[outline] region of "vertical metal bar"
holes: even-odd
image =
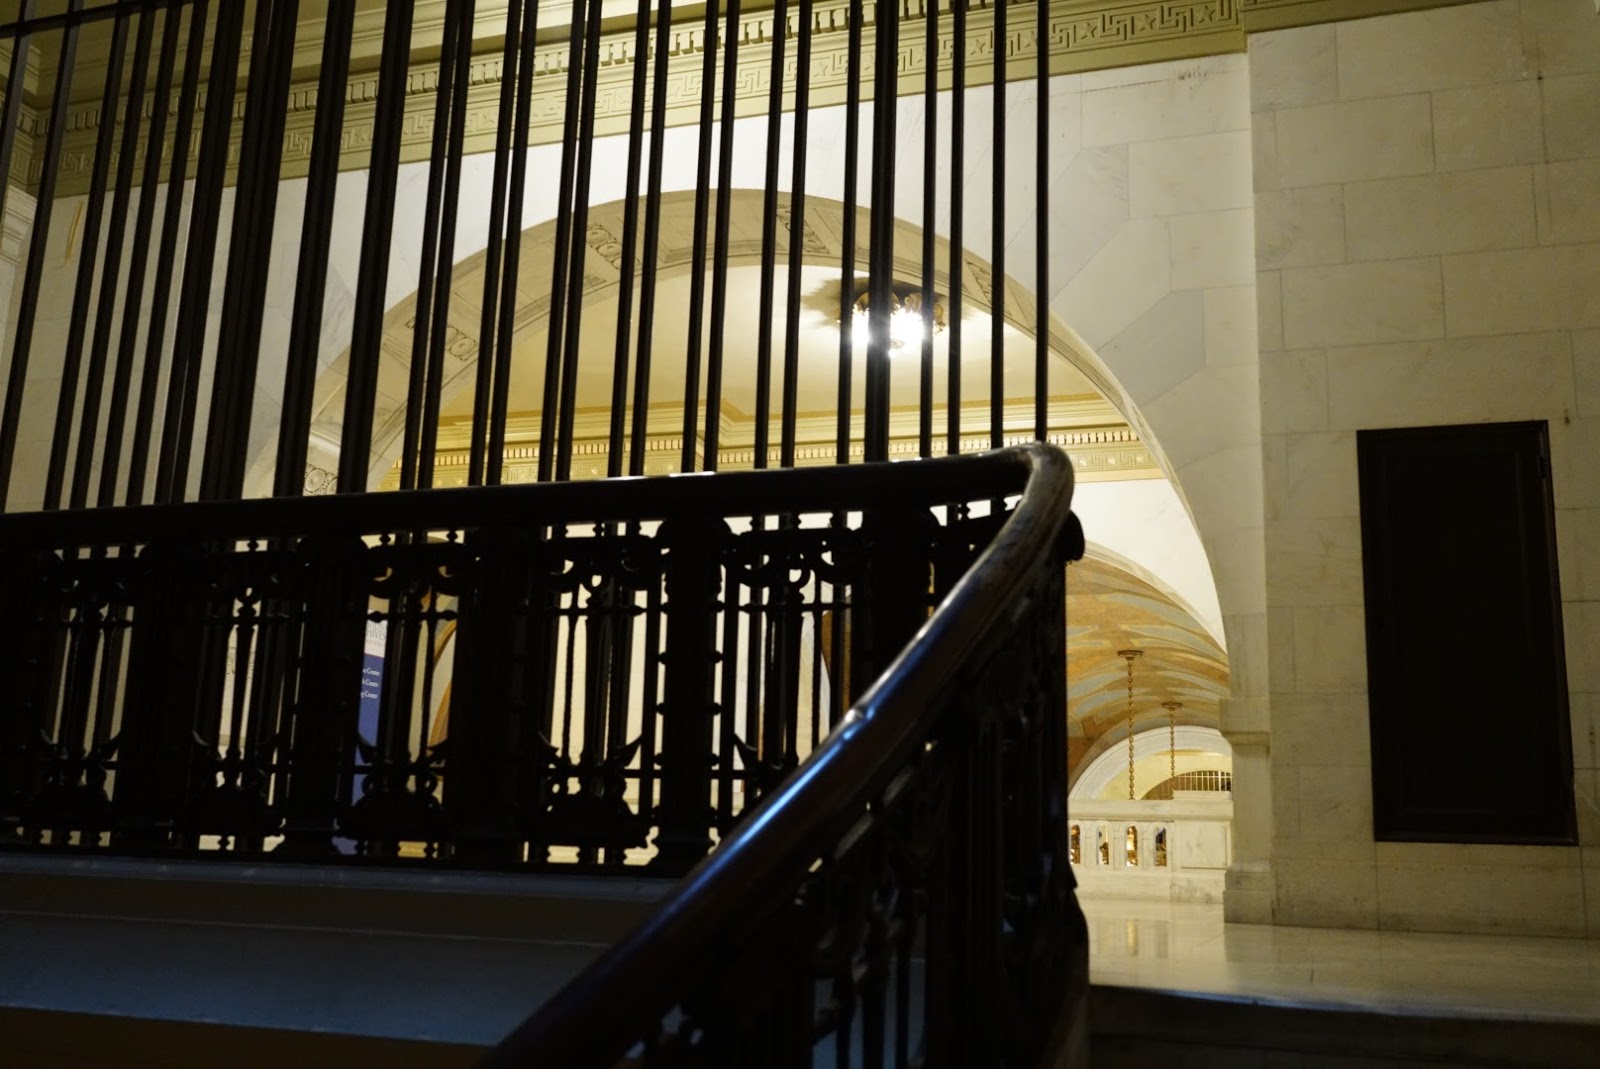
[[[415,300],[412,341],[400,463],[400,489],[413,489],[419,485],[419,449],[422,436],[423,402],[429,387],[429,362],[430,320],[435,311],[433,299],[440,245],[440,221],[443,210],[452,112],[451,104],[456,65],[452,62],[461,30],[461,0],[449,0],[444,11],[441,51],[434,103],[433,132],[425,200],[419,274]]]
[[[723,46],[722,111],[719,127],[719,164],[711,311],[711,335],[708,354],[705,439],[703,468],[707,471],[717,471],[720,445],[720,419],[726,322],[730,234],[736,103],[737,56],[740,45],[740,0],[728,0]],[[770,332],[770,325],[764,321],[761,326],[763,334]]]
[[[274,228],[299,5],[298,0],[275,0],[265,39],[254,38],[241,164],[236,196],[227,283],[225,289],[206,458],[210,478],[204,481],[202,497],[231,500],[243,495]]]
[[[1036,0],[1036,57],[1037,137],[1035,153],[1036,215],[1035,255],[1036,259],[1035,439],[1045,441],[1048,435],[1049,301],[1049,164],[1050,52],[1049,29],[1049,6],[1046,0]]]
[[[694,210],[692,259],[690,285],[688,334],[685,359],[685,375],[683,387],[682,448],[681,469],[686,472],[695,470],[695,448],[697,433],[698,400],[704,315],[707,226],[711,177],[711,131],[715,97],[718,0],[707,0],[704,31],[704,56],[701,81],[701,107],[699,119],[699,143]]]
[[[801,278],[805,252],[806,182],[810,74],[814,0],[800,0],[798,15],[798,39],[796,45],[796,78],[793,113],[793,138],[789,228],[789,242],[780,456],[781,466],[787,468],[795,466],[800,314],[802,291]]]
[[[642,165],[651,1],[640,0],[636,15],[628,151],[625,179],[624,211],[616,339],[608,446],[607,475],[614,478],[621,475],[629,375],[628,367],[632,337],[634,292],[639,223],[639,184]]]
[[[371,449],[371,440],[393,228],[401,136],[404,123],[414,0],[394,0],[387,4],[368,187],[340,450],[338,489],[340,493],[365,492]]]
[[[155,85],[151,99],[151,126],[145,141],[147,145],[138,212],[135,219],[129,275],[123,298],[122,322],[118,346],[117,369],[101,471],[101,482],[97,502],[100,507],[112,507],[119,478],[124,429],[127,421],[130,388],[141,312],[146,306],[145,284],[168,114],[170,107],[183,0],[167,0]],[[143,465],[144,451],[130,455],[129,481],[143,476],[131,469]],[[139,412],[144,414],[144,401],[155,389],[140,383]],[[147,382],[153,372],[148,361],[143,376]],[[135,439],[138,443],[139,422],[135,418]],[[157,303],[164,301],[164,294],[157,293]],[[153,10],[147,17],[154,20]]]
[[[496,333],[501,295],[502,258],[506,239],[505,224],[512,137],[516,124],[516,90],[523,0],[508,0],[501,72],[501,90],[498,109],[483,290],[468,467],[468,485],[483,485],[492,388],[497,360]],[[508,303],[515,305],[515,293],[504,295]],[[510,241],[519,241],[521,235],[511,234]],[[500,358],[510,360],[509,352]]]
[[[160,378],[189,155],[209,9],[209,0],[197,0],[191,8],[189,34],[185,49],[185,71],[176,112],[176,122],[156,270],[150,302],[151,311],[132,446],[130,450],[127,505],[142,503],[148,471],[156,402]],[[144,196],[153,202],[160,153],[147,171]],[[182,0],[172,0],[172,17],[176,20]],[[159,138],[152,137],[152,144],[160,143]],[[165,96],[160,105],[165,108]]]
[[[569,262],[573,241],[571,212],[576,163],[576,134],[581,102],[582,47],[588,30],[585,9],[574,2],[570,29],[563,137],[557,204],[557,221],[545,370],[541,407],[540,443],[538,457],[538,479],[542,482],[551,480],[554,470],[555,436],[559,412],[561,358],[563,347]]]
[[[629,473],[635,476],[644,474],[647,443],[648,421],[661,212],[660,208],[666,134],[667,81],[670,68],[671,20],[671,0],[658,0],[651,90],[650,147],[646,181],[645,209],[646,219],[642,253],[641,287]],[[642,7],[650,0],[641,0]]]
[[[27,61],[31,51],[31,35],[25,32],[18,35],[12,42],[12,53],[7,76],[5,102],[0,108],[0,218],[4,218],[4,208],[10,188],[10,177],[23,100],[25,94],[24,83]],[[24,23],[33,17],[35,0],[20,0],[15,20]]]
[[[100,114],[105,117],[97,135],[70,319],[62,365],[62,373],[42,508],[49,510],[59,508],[72,433],[72,419],[76,405],[84,343],[88,326],[100,240],[115,131],[114,117],[120,96],[122,68],[126,51],[127,19],[114,19]]]
[[[788,13],[787,0],[774,0],[770,71],[770,82],[762,223],[761,272],[758,323],[754,458],[756,469],[767,468],[770,436],[771,382],[775,301],[776,234],[778,209],[778,172],[780,159],[783,89]]]
[[[965,259],[964,244],[965,88],[967,0],[949,0],[952,13],[952,72],[949,235],[949,340],[947,362],[947,454],[954,455],[961,452],[961,413],[962,305]]]
[[[994,0],[994,77],[992,103],[993,107],[993,176],[991,228],[991,287],[990,402],[990,448],[999,448],[1003,443],[1005,282],[1006,278],[1005,233],[1006,151],[1006,86],[1008,45],[1007,12],[1008,0]]]
[[[500,305],[496,349],[502,356],[495,369],[485,476],[486,485],[498,485],[502,479],[511,365],[510,358],[514,330],[522,240],[522,223],[527,177],[528,149],[539,4],[536,0],[529,0],[524,9],[517,77],[515,128],[507,223],[508,240],[501,284],[502,299]]]
[[[328,273],[354,25],[355,0],[330,0],[326,21],[317,92],[317,104],[290,333],[274,479],[274,496],[298,496],[303,492],[326,287]]]
[[[938,164],[937,116],[938,112],[938,62],[940,50],[938,0],[925,0],[925,55],[923,197],[922,297],[923,327],[919,400],[919,457],[932,458],[934,374],[934,339],[935,309],[934,275],[937,244],[936,211]]]
[[[64,30],[40,179],[28,261],[25,267],[3,414],[0,418],[0,510],[4,509],[9,496],[17,435],[19,430],[29,359],[31,354],[41,280],[46,252],[70,97],[70,76],[75,66],[79,29],[76,22],[70,22]],[[68,12],[71,16],[82,11],[84,0],[69,0]]]
[[[121,274],[122,255],[138,144],[156,13],[152,10],[141,13],[124,114],[116,184],[98,300],[70,500],[72,508],[82,508],[87,502],[98,427],[99,409]],[[119,358],[113,376],[99,503],[109,506],[116,478],[115,463],[125,419],[128,389],[132,372],[130,351]],[[135,245],[133,259],[137,261],[142,247]],[[130,307],[125,301],[125,316]]]
[[[855,292],[858,166],[860,126],[863,0],[851,0],[848,10],[848,61],[843,201],[840,313],[840,356],[838,377],[836,447],[836,463],[849,463],[852,388],[853,326]]]
[[[156,498],[161,504],[182,500],[187,488],[190,451],[213,276],[222,193],[229,150],[243,26],[243,5],[221,4],[215,30],[188,244],[160,453]]]
[[[588,246],[588,222],[592,183],[593,147],[597,88],[599,76],[599,45],[602,32],[603,0],[589,0],[590,6],[584,52],[584,82],[580,110],[579,146],[573,205],[572,257],[567,295],[568,307],[562,360],[556,478],[566,480],[571,477],[578,363]]]
[[[445,195],[447,209],[441,222],[432,332],[428,356],[427,390],[424,402],[421,450],[419,458],[418,485],[426,489],[433,485],[445,353],[453,282],[454,253],[461,192],[466,108],[470,87],[475,0],[463,0],[457,13],[460,24],[456,40],[455,70],[450,82],[451,104]]]
[[[890,389],[890,351],[891,277],[894,255],[895,215],[895,160],[898,99],[898,0],[877,0],[875,22],[876,62],[873,117],[874,123],[869,259],[870,308],[866,379],[864,459],[870,462],[888,460]]]

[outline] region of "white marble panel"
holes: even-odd
[[[1574,332],[1573,339],[1574,371],[1577,394],[1576,398],[1577,410],[1581,416],[1591,418],[1600,417],[1600,329]]]
[[[1573,601],[1600,601],[1600,508],[1562,510],[1557,513],[1558,531],[1562,551],[1560,579],[1563,599]]]
[[[1388,96],[1418,91],[1514,80],[1522,76],[1521,33],[1517,0],[1500,1],[1414,12],[1373,19],[1359,19],[1337,23],[1338,81],[1341,96],[1348,99]]]
[[[1275,433],[1263,435],[1262,455],[1264,506],[1263,511],[1265,523],[1269,525],[1283,517],[1283,504],[1287,494],[1286,456],[1288,434]]]
[[[1208,368],[1154,398],[1135,398],[1152,425],[1160,428],[1161,443],[1169,459],[1179,468],[1224,449],[1241,446],[1256,447],[1259,441],[1259,420],[1258,377],[1253,367]]]
[[[1253,188],[1258,192],[1277,190],[1281,184],[1278,176],[1276,134],[1277,126],[1275,112],[1261,112],[1252,115]]]
[[[1516,81],[1438,92],[1432,98],[1433,123],[1437,168],[1442,171],[1493,167],[1541,162],[1544,157],[1544,137],[1540,87],[1537,81]]]
[[[1522,0],[1523,46],[1530,73],[1536,75],[1553,75],[1587,72],[1600,68],[1600,13],[1582,0]]]
[[[1265,577],[1263,565],[1265,537],[1258,515],[1243,521],[1236,515],[1220,516],[1211,514],[1204,508],[1205,502],[1197,502],[1196,512],[1207,533],[1205,543],[1223,605],[1232,613],[1253,613],[1266,611]],[[1240,462],[1238,478],[1247,478],[1250,469]],[[1242,449],[1228,452],[1242,458],[1247,451]],[[1259,459],[1254,459],[1255,468],[1259,471]],[[1260,500],[1259,489],[1256,500]]]
[[[1317,611],[1326,606],[1360,607],[1364,602],[1359,519],[1355,517],[1305,517],[1286,515],[1266,524],[1267,580],[1271,604]],[[1358,651],[1362,671],[1358,680],[1352,673],[1349,647],[1354,641],[1343,619],[1308,626],[1334,630],[1342,646],[1329,649],[1300,644],[1302,627],[1297,616],[1296,636],[1297,648],[1296,679],[1304,689],[1348,689],[1364,684],[1364,643]],[[1305,662],[1302,658],[1318,658],[1318,663]]]
[[[1161,76],[1110,86],[1085,88],[1082,97],[1083,144],[1091,146],[1156,140],[1249,128],[1250,74],[1242,56],[1221,56],[1182,62],[1174,71],[1165,64],[1144,69]]]
[[[1273,605],[1268,611],[1269,674],[1271,690],[1274,694],[1292,692],[1296,685],[1294,666],[1293,607]],[[1277,728],[1276,705],[1274,700],[1274,732]],[[1285,830],[1284,834],[1293,834]]]
[[[1583,242],[1600,242],[1600,158],[1553,163],[1534,169],[1535,201],[1538,212],[1540,244]]]
[[[1204,368],[1206,363],[1204,295],[1197,290],[1169,293],[1108,343],[1099,349],[1099,355],[1118,375],[1120,384],[1135,398],[1155,397],[1177,385]]]
[[[1570,399],[1566,338],[1558,333],[1331,349],[1328,354],[1329,424],[1337,430],[1495,420],[1558,418]]]
[[[1344,186],[1328,185],[1258,193],[1256,199],[1256,249],[1259,265],[1262,269],[1310,266],[1342,263],[1346,260]]]
[[[1170,256],[1167,224],[1163,220],[1147,219],[1130,222],[1109,242],[1097,257],[1063,287],[1051,304],[1051,311],[1073,327],[1092,347],[1104,346],[1170,291]]]
[[[1255,276],[1255,238],[1252,221],[1254,212],[1248,209],[1174,216],[1169,219],[1172,262],[1171,286],[1176,290],[1250,286]]]
[[[1052,201],[1056,208],[1050,221],[1051,277],[1059,286],[1073,278],[1118,234],[1129,218],[1128,153],[1127,145],[1082,150],[1072,158],[1052,188]]]
[[[1491,871],[1490,884],[1492,910],[1485,928],[1551,936],[1582,936],[1587,932],[1582,870],[1575,865],[1569,868],[1549,868],[1514,866],[1497,866]],[[1576,860],[1577,850],[1568,851]]]
[[[1262,352],[1260,365],[1261,385],[1262,429],[1265,434],[1283,434],[1322,430],[1328,426],[1328,404],[1326,351],[1318,349],[1283,352]]]
[[[1439,865],[1401,864],[1380,859],[1377,870],[1379,905],[1379,926],[1386,929],[1419,930],[1442,928],[1458,931],[1471,931],[1483,928],[1492,912],[1490,880],[1493,866],[1468,866],[1457,861]]]
[[[1181,466],[1178,470],[1177,477],[1187,497],[1194,505],[1198,518],[1213,541],[1225,541],[1240,533],[1241,526],[1260,524],[1263,496],[1263,477],[1259,447],[1252,444],[1222,450]],[[1236,679],[1234,694],[1241,694],[1238,685],[1240,681]],[[1242,610],[1242,606],[1231,604],[1229,610]],[[1245,619],[1235,611],[1233,619]]]
[[[1369,766],[1308,765],[1299,767],[1298,778],[1300,791],[1299,808],[1300,837],[1305,840],[1370,841],[1373,833],[1371,774]]]
[[[1545,79],[1542,84],[1547,159],[1554,161],[1600,156],[1600,72]]]
[[[1251,82],[1251,108],[1256,111],[1327,103],[1338,99],[1338,75],[1334,25],[1328,24],[1251,34],[1247,40]]]
[[[1213,366],[1231,366],[1258,363],[1255,278],[1253,271],[1246,283],[1238,286],[1206,290],[1204,296],[1205,328],[1205,355],[1207,364]]]
[[[1574,767],[1580,770],[1600,770],[1600,694],[1579,693],[1571,694],[1570,711]]]
[[[1289,435],[1286,445],[1286,482],[1283,506],[1285,517],[1304,518],[1336,517],[1353,519],[1359,515],[1359,494],[1356,443],[1356,436],[1348,431]],[[1354,545],[1359,558],[1359,537]]]
[[[1281,273],[1276,271],[1257,273],[1257,324],[1258,344],[1263,351],[1283,349],[1282,298]]]
[[[1425,94],[1417,94],[1276,111],[1278,179],[1283,187],[1316,185],[1427,173],[1434,169],[1430,98]]]
[[[1297,607],[1295,616],[1296,678],[1301,691],[1311,693],[1364,693],[1367,685],[1365,617],[1358,598],[1355,604]],[[1340,764],[1331,753],[1327,760]]]
[[[1129,146],[1130,207],[1133,217],[1162,216],[1251,207],[1253,194],[1251,133],[1244,130],[1133,144]]]
[[[1595,463],[1595,458],[1600,455],[1600,419],[1588,418],[1567,420],[1564,407],[1559,417],[1551,413],[1549,428],[1555,504],[1558,509],[1600,508],[1600,464]],[[1565,381],[1551,385],[1564,386]]]
[[[1282,271],[1284,338],[1287,348],[1296,349],[1421,339],[1442,336],[1445,325],[1439,263],[1434,257],[1350,265],[1288,269]]]
[[[1600,692],[1600,601],[1567,602],[1563,607],[1563,626],[1566,644],[1568,684],[1573,691]]]
[[[1344,186],[1344,212],[1350,260],[1374,260],[1525,247],[1537,244],[1531,167],[1468,171],[1357,183]]]
[[[1600,242],[1529,249],[1472,253],[1443,257],[1444,294],[1450,337],[1600,327]]]
[[[1275,856],[1273,866],[1276,888],[1274,923],[1318,927],[1373,928],[1377,926],[1377,885],[1375,867],[1338,860],[1314,860],[1292,859]]]
[[[1272,694],[1272,750],[1275,767],[1295,767],[1325,764],[1352,766],[1370,765],[1370,728],[1366,695],[1358,692],[1317,694],[1297,692]],[[1307,610],[1295,608],[1283,610],[1292,615],[1291,632],[1297,654],[1301,644],[1297,633],[1300,614]],[[1300,667],[1295,655],[1295,672]]]

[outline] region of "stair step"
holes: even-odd
[[[1095,985],[1090,1000],[1093,1063],[1094,1069],[1158,1066],[1168,1069],[1250,1069],[1266,1066],[1368,1069],[1417,1065],[1476,1067],[1505,1066],[1592,1067],[1600,1063],[1600,1024],[1557,1019],[1538,1020],[1519,1017],[1417,1015],[1370,1006],[1321,1004]]]

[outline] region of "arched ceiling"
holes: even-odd
[[[1128,701],[1128,667],[1117,651],[1140,648],[1144,654],[1133,665],[1133,702],[1135,722],[1142,729],[1152,719],[1166,720],[1163,701],[1183,702],[1178,718],[1181,723],[1215,725],[1219,701],[1228,694],[1228,667],[1225,653],[1188,609],[1150,581],[1108,561],[1088,557],[1067,569],[1067,636],[1069,729],[1074,741],[1075,758],[1109,732],[1125,733]]]

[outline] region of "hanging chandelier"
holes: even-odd
[[[1127,748],[1128,770],[1128,798],[1132,800],[1136,799],[1135,790],[1135,755],[1133,689],[1133,665],[1135,660],[1142,656],[1143,651],[1138,649],[1118,650],[1118,656],[1127,661]]]
[[[891,282],[889,318],[890,353],[893,355],[905,349],[919,347],[925,339],[930,325],[933,336],[941,334],[946,328],[944,304],[935,297],[930,314],[925,314],[923,294],[920,288],[907,287]],[[855,300],[851,319],[852,339],[854,348],[864,349],[870,342],[871,293],[863,290]]]

